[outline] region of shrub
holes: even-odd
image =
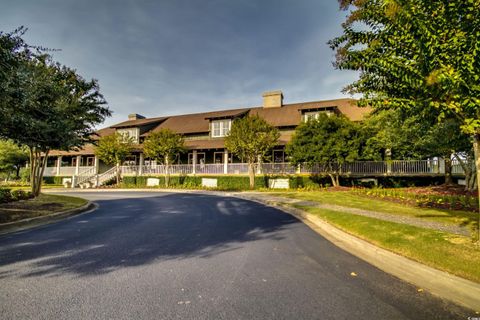
[[[11,201],[27,200],[33,197],[33,194],[29,191],[18,190],[15,190],[11,191]]]
[[[0,203],[4,203],[12,201],[12,198],[11,189],[7,188],[0,188]]]

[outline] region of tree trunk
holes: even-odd
[[[255,163],[249,161],[248,166],[249,181],[250,189],[252,189],[253,190],[255,186],[255,172],[254,167]]]
[[[338,182],[337,175],[333,173],[329,173],[328,175],[331,179],[333,187],[337,187],[338,186]]]
[[[477,242],[480,243],[480,133],[478,133],[474,135],[473,149],[474,148],[474,160],[476,168],[476,172],[477,188],[478,193],[479,209],[477,229]]]
[[[444,180],[445,185],[451,185],[453,184],[452,173],[452,166],[451,155],[449,155],[444,157],[445,165],[445,182]]]

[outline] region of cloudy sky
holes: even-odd
[[[341,92],[342,88],[357,77],[354,73],[336,70],[331,66],[335,56],[325,42],[341,33],[340,25],[346,13],[339,11],[337,0],[144,0],[0,0],[0,31],[10,31],[22,25],[30,28],[25,38],[29,44],[61,49],[53,55],[56,60],[76,69],[84,77],[98,79],[103,93],[114,115],[106,121],[106,125],[125,120],[128,114],[135,112],[149,117],[261,105],[261,92],[282,89],[287,103],[346,97]]]

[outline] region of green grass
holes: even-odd
[[[46,194],[42,194],[38,197],[33,199],[0,204],[0,223],[11,222],[34,217],[42,216],[75,208],[80,207],[86,204],[87,200],[80,198],[66,196]]]
[[[471,239],[443,232],[426,229],[347,213],[308,207],[300,207],[316,215],[342,230],[376,245],[435,268],[480,283],[480,248],[473,243]]]
[[[381,212],[391,214],[415,217],[431,221],[435,221],[446,224],[450,224],[467,227],[473,231],[476,227],[478,219],[478,213],[466,211],[449,210],[430,208],[422,208],[409,205],[402,203],[397,203],[389,201],[356,194],[350,191],[316,191],[312,192],[284,192],[268,193],[273,195],[318,202],[322,203]]]

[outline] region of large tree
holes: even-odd
[[[96,147],[94,152],[97,157],[108,165],[116,166],[116,180],[117,186],[120,182],[121,175],[120,166],[133,151],[134,144],[134,140],[130,137],[119,133],[115,133],[115,134],[104,136],[99,139]]]
[[[262,118],[257,115],[251,115],[240,119],[234,120],[230,131],[225,140],[225,147],[231,152],[248,163],[248,168],[250,187],[252,190],[255,185],[255,165],[264,158],[269,151],[276,145],[280,134],[278,129],[268,123]]]
[[[179,154],[185,151],[184,140],[182,136],[168,129],[163,129],[152,133],[148,136],[143,145],[143,149],[145,156],[164,164],[165,168],[165,186],[169,187],[170,173],[169,167],[175,160]]]
[[[54,62],[46,54],[26,59],[20,60],[15,72],[10,74],[6,88],[6,93],[2,110],[6,116],[2,121],[1,137],[10,139],[17,143],[28,147],[30,155],[30,172],[32,192],[36,197],[40,193],[44,170],[50,150],[61,150],[68,151],[82,147],[85,143],[92,142],[95,133],[93,128],[104,121],[105,117],[110,115],[110,111],[103,105],[106,103],[99,91],[98,81],[94,80],[86,81],[74,70]]]
[[[343,26],[343,34],[330,42],[331,47],[337,51],[336,68],[360,71],[360,78],[345,89],[351,93],[359,93],[363,94],[360,104],[368,104],[377,108],[402,109],[427,113],[431,110],[438,111],[440,121],[447,118],[456,118],[460,121],[462,130],[472,138],[475,157],[477,176],[480,175],[480,10],[480,0],[378,0],[372,1],[350,0],[340,0],[340,7],[350,12]]]
[[[6,172],[8,180],[12,172],[15,172],[16,179],[20,178],[19,177],[20,168],[29,160],[28,151],[25,147],[21,147],[16,144],[10,140],[0,140],[0,171]]]
[[[320,165],[325,167],[326,172],[331,179],[333,186],[339,186],[342,172],[342,165],[347,162],[351,162],[359,158],[361,151],[362,141],[360,131],[357,124],[352,122],[343,116],[329,115],[322,112],[316,120],[310,120],[298,126],[293,137],[287,146],[286,151],[291,160],[292,164]]]

